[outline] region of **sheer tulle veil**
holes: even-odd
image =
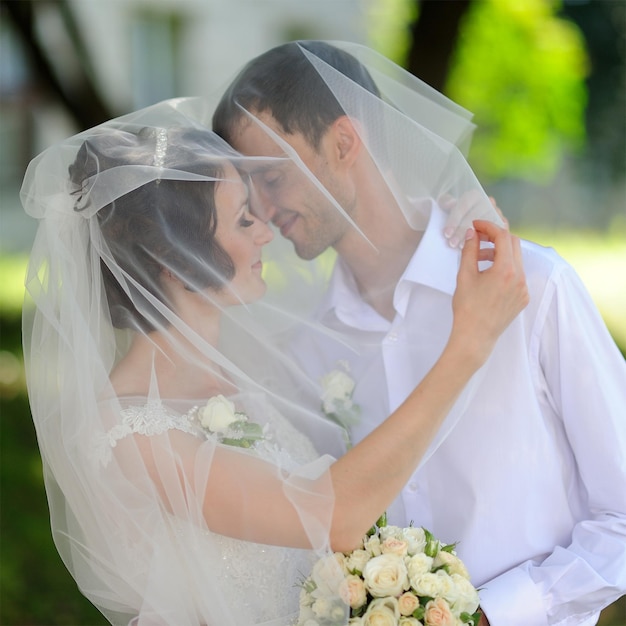
[[[297,185],[328,203],[359,242],[377,246],[353,216],[296,153],[237,92],[230,104],[277,145],[272,156],[243,157],[210,129],[216,102],[204,97],[173,99],[113,120],[53,145],[29,163],[20,195],[26,212],[39,223],[27,273],[24,312],[24,351],[30,402],[42,458],[55,544],[81,590],[113,624],[223,625],[291,623],[298,608],[297,579],[306,576],[313,558],[327,552],[334,497],[328,468],[345,450],[346,436],[340,420],[323,411],[323,346],[332,345],[331,354],[357,356],[365,349],[315,317],[326,294],[337,255],[331,248],[313,259],[300,259],[291,244],[257,218],[240,217],[241,205],[259,216],[272,195],[263,178],[268,171],[288,171]],[[305,42],[291,45],[358,130],[382,186],[389,190],[410,228],[425,229],[435,202],[443,196],[471,197],[475,216],[499,220],[463,156],[473,130],[469,114],[373,51],[337,41],[332,45],[355,57],[379,89],[376,95],[340,72]],[[289,500],[309,548],[281,547],[268,519],[273,497]],[[244,280],[235,244],[220,245],[220,230],[226,225],[260,232]],[[223,520],[206,497],[223,483],[239,504],[236,520]],[[232,193],[243,199],[226,215],[218,199]],[[303,354],[294,349],[301,334],[320,351]],[[219,320],[217,336],[201,315]],[[219,396],[221,404],[204,411],[208,401]],[[341,368],[338,357],[329,366]]]

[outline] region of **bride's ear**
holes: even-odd
[[[351,168],[361,151],[362,141],[359,133],[358,122],[345,114],[336,119],[330,127],[326,137],[330,144],[330,153],[335,161],[335,167]]]

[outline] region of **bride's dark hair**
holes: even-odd
[[[163,318],[149,301],[151,295],[163,304],[169,304],[163,285],[163,273],[167,272],[179,279],[188,289],[221,288],[231,279],[235,271],[232,260],[215,238],[217,223],[215,200],[216,181],[198,181],[165,178],[150,181],[120,196],[97,211],[97,221],[111,255],[104,254],[100,265],[113,325],[119,328],[139,328],[148,332],[164,322]],[[82,144],[69,172],[76,199],[76,211],[85,210],[84,191],[97,175],[105,171],[124,166],[154,166],[156,144],[153,129],[139,130],[136,134],[108,129],[101,134],[92,136]],[[162,167],[221,178],[223,161],[200,158],[195,146],[214,140],[209,132],[186,129],[182,130],[169,128],[167,132],[167,148]],[[106,256],[112,256],[112,270],[106,262]]]

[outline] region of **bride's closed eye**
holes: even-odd
[[[242,228],[247,228],[253,225],[254,223],[254,219],[251,219],[247,216],[250,216],[250,210],[247,206],[239,219],[239,226],[244,227]]]

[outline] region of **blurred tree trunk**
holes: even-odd
[[[443,91],[451,61],[459,34],[462,18],[475,0],[414,0],[418,5],[418,17],[410,26],[411,37],[412,41],[407,60],[407,70],[439,91]]]
[[[1,7],[10,18],[27,54],[38,83],[49,93],[62,104],[81,130],[94,126],[114,116],[96,89],[87,53],[69,4],[66,0],[0,0]],[[78,76],[64,73],[62,68],[56,67],[52,52],[47,49],[38,38],[34,27],[37,9],[54,7],[60,14],[67,38],[80,69]]]

